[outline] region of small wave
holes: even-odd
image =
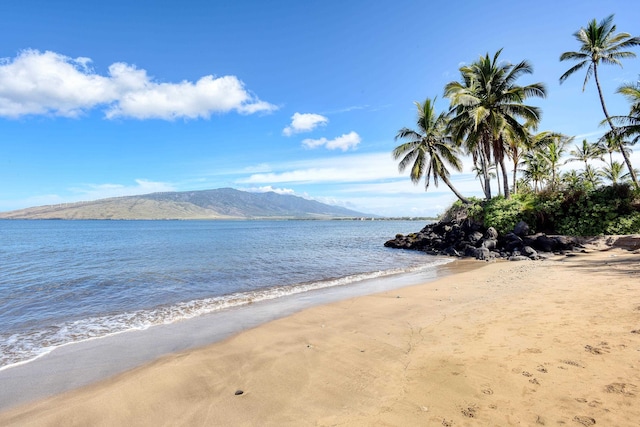
[[[59,347],[84,341],[101,338],[134,330],[144,330],[153,326],[172,323],[216,312],[221,310],[321,289],[347,285],[378,278],[404,273],[409,273],[432,269],[437,266],[451,262],[447,259],[437,259],[430,263],[405,269],[394,269],[364,273],[318,281],[307,282],[289,286],[279,286],[184,302],[172,305],[157,307],[153,309],[126,312],[108,316],[102,316],[67,322],[27,333],[18,333],[7,336],[0,335],[0,370],[23,364],[41,357]]]

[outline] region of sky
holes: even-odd
[[[591,20],[614,14],[618,32],[640,35],[640,13],[635,0],[596,0],[517,2],[510,1],[370,0],[275,1],[115,0],[97,2],[74,0],[24,0],[0,3],[0,211],[161,191],[187,191],[229,187],[249,191],[278,191],[383,216],[432,216],[443,212],[456,198],[443,183],[425,192],[424,183],[412,185],[407,172],[401,174],[390,153],[399,142],[393,140],[400,127],[416,128],[416,101],[437,97],[436,109],[446,112],[450,103],[442,96],[445,84],[460,79],[459,67],[502,49],[501,59],[513,63],[526,59],[533,65],[534,73],[520,78],[517,84],[545,83],[547,98],[527,100],[544,111],[540,128],[594,141],[607,129],[599,124],[604,119],[593,80],[582,90],[585,73],[580,72],[559,85],[559,77],[575,63],[558,61],[561,53],[580,49],[572,34]],[[615,91],[620,84],[637,82],[640,71],[640,59],[631,57],[618,66],[601,66],[599,75],[610,114],[621,115],[629,112],[629,103]],[[481,196],[481,187],[471,171],[471,160],[465,157],[463,173],[453,173],[452,182],[466,196]],[[638,147],[631,160],[640,165]]]

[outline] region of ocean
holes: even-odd
[[[357,286],[371,279],[431,269],[448,261],[422,253],[384,248],[383,243],[399,233],[406,234],[420,230],[425,223],[413,221],[48,221],[5,220],[0,222],[0,371],[33,360],[58,347],[129,331],[146,329],[257,302],[334,287]]]

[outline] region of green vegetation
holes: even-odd
[[[516,84],[520,77],[534,71],[526,59],[514,65],[500,60],[501,49],[491,56],[487,53],[474,62],[459,69],[461,80],[446,84],[443,95],[450,101],[449,111],[439,113],[434,110],[435,99],[427,98],[424,103],[416,103],[418,110],[417,131],[402,127],[395,138],[407,141],[394,149],[393,154],[401,172],[410,166],[410,178],[416,184],[424,177],[426,191],[432,181],[437,187],[439,179],[449,186],[459,200],[444,216],[450,219],[468,216],[495,228],[501,233],[509,232],[522,219],[532,230],[574,235],[627,234],[640,232],[640,189],[636,171],[630,161],[630,148],[640,140],[640,83],[623,85],[616,90],[630,102],[629,115],[611,116],[607,110],[597,69],[602,64],[622,65],[621,60],[636,55],[627,49],[640,45],[640,37],[633,37],[627,33],[616,33],[612,15],[599,22],[593,20],[573,34],[579,45],[579,50],[566,52],[560,56],[560,61],[578,61],[560,77],[560,84],[578,71],[586,69],[583,91],[592,75],[597,86],[601,107],[610,130],[597,140],[575,143],[573,137],[552,131],[536,132],[542,113],[539,108],[525,103],[529,97],[546,97],[546,88],[541,82],[523,86]],[[451,183],[447,165],[459,172],[461,164],[460,155],[472,156],[473,170],[480,181],[485,198],[481,200],[463,196]],[[581,168],[562,173],[562,165],[575,161]],[[492,192],[491,183],[498,183],[497,196]],[[624,162],[613,160],[619,154]]]
[[[632,188],[629,184],[615,184],[615,185],[592,188],[585,187],[554,192],[548,191],[540,193],[528,192],[519,193],[508,199],[500,196],[487,200],[472,199],[470,204],[455,203],[444,216],[449,219],[453,217],[468,217],[488,227],[494,227],[501,235],[511,232],[520,221],[526,222],[532,232],[541,232],[579,236],[630,234],[638,233],[640,229],[640,191]]]

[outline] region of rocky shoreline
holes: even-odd
[[[480,224],[467,219],[460,221],[447,221],[430,224],[418,232],[407,235],[399,235],[383,244],[387,247],[422,251],[432,255],[444,255],[458,257],[470,257],[480,260],[489,261],[497,259],[505,259],[513,261],[534,260],[546,258],[555,255],[560,255],[584,249],[584,239],[560,235],[547,235],[543,233],[530,234],[529,226],[523,222],[518,223],[513,231],[502,236],[492,227],[486,228]]]

